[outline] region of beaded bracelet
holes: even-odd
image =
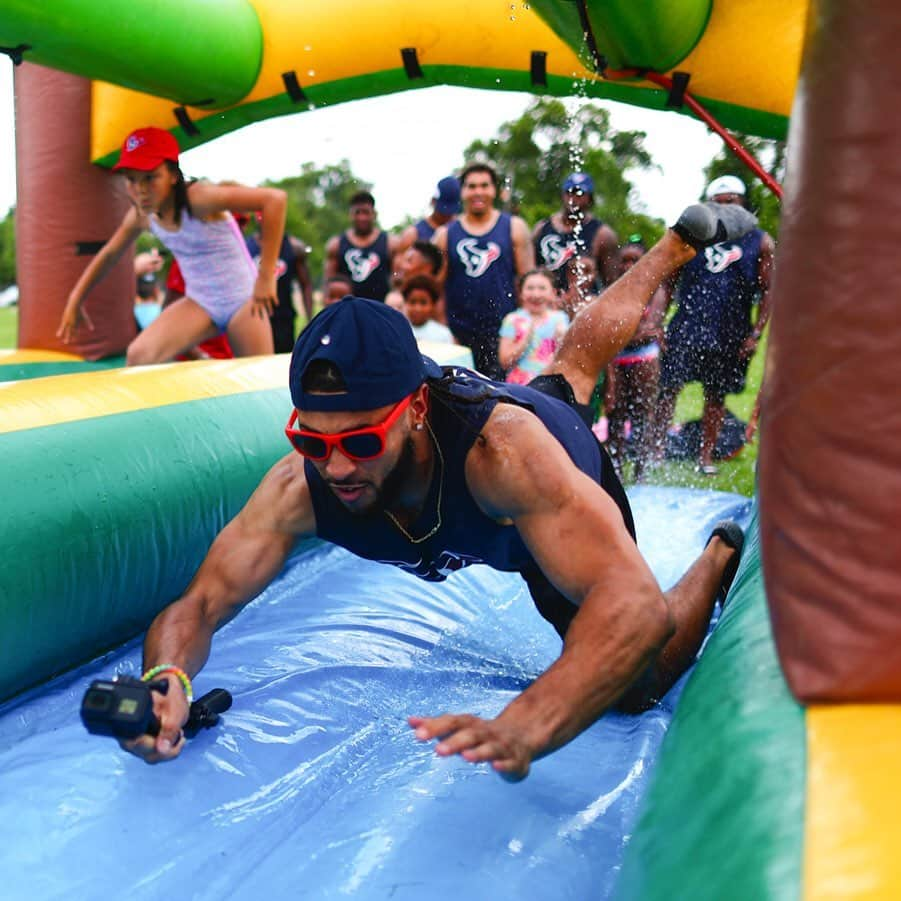
[[[148,682],[165,673],[170,672],[177,676],[183,687],[189,706],[193,701],[193,690],[191,681],[187,674],[180,668],[172,664],[161,664],[146,671],[141,678],[143,682]]]

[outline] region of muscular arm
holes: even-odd
[[[213,633],[232,618],[275,577],[280,570],[296,540],[315,533],[315,520],[301,458],[293,454],[278,462],[264,478],[243,509],[220,533],[184,594],[160,613],[151,624],[144,641],[144,670],[162,664],[174,664],[193,677],[201,670],[209,655]],[[160,733],[156,740],[147,735],[127,745],[128,749],[153,763],[175,755],[169,749],[179,744],[175,739],[188,714],[184,694],[180,689],[164,695],[154,695],[154,710],[161,722]]]
[[[760,296],[757,320],[751,333],[743,342],[740,353],[743,357],[750,357],[755,353],[761,336],[771,314],[770,289],[775,247],[772,237],[765,232],[762,237],[758,261],[758,284],[760,291]]]
[[[335,235],[329,239],[326,245],[326,254],[324,266],[324,279],[325,281],[339,274],[338,271],[338,252],[340,244],[340,235]]]
[[[761,244],[758,266],[758,280],[761,292],[757,322],[755,328],[756,334],[761,334],[769,320],[771,313],[770,291],[775,249],[774,241],[769,234],[764,233]]]
[[[290,240],[295,256],[295,273],[301,292],[305,312],[308,319],[312,318],[313,288],[308,261],[308,248],[303,242],[291,236]]]
[[[605,287],[611,284],[621,275],[621,264],[618,238],[614,230],[607,225],[603,225],[598,231],[593,242],[592,254],[595,258],[598,270],[604,281]]]
[[[415,225],[408,225],[401,233],[397,240],[398,241],[395,253],[401,253],[408,249],[418,238],[418,233]]]
[[[442,267],[434,277],[441,287],[443,293],[448,271],[448,232],[446,226],[440,226],[435,232],[431,241],[442,253]]]
[[[530,763],[567,743],[601,716],[638,677],[672,633],[671,618],[660,589],[625,528],[619,510],[602,489],[573,465],[566,453],[534,416],[520,409],[499,404],[485,428],[486,445],[475,444],[466,462],[467,481],[474,496],[486,515],[511,518],[543,572],[562,593],[581,607],[568,630],[560,658],[493,720],[451,715],[410,721],[420,739],[441,738],[436,750],[441,755],[460,754],[470,762],[489,762],[508,779],[521,779],[528,774]]]
[[[520,277],[535,268],[535,257],[532,239],[525,221],[521,217],[513,216],[511,223],[511,236],[513,247],[515,272]]]

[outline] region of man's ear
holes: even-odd
[[[415,392],[411,400],[410,407],[413,411],[417,421],[422,421],[425,417],[429,408],[429,391],[428,386],[424,383]]]

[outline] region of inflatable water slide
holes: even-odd
[[[214,0],[0,2],[0,44],[16,66],[20,347],[0,359],[0,438],[4,499],[0,577],[0,830],[6,898],[195,897],[407,898],[464,894],[474,898],[890,899],[901,895],[901,836],[897,822],[901,694],[900,443],[893,401],[901,375],[897,307],[901,126],[891,113],[901,96],[900,13],[892,0],[780,0],[509,0],[422,5],[403,0]],[[133,334],[130,310],[103,323],[80,345],[62,348],[53,334],[68,287],[122,214],[124,198],[108,168],[123,135],[141,124],[168,128],[185,149],[267,117],[434,84],[608,98],[679,114],[701,105],[728,128],[790,141],[763,408],[758,494],[750,503],[731,495],[656,487],[633,490],[641,545],[662,584],[674,581],[721,515],[742,516],[749,536],[731,596],[695,667],[656,708],[640,717],[608,715],[513,787],[481,768],[439,759],[409,736],[405,715],[463,708],[491,716],[547,666],[559,649],[535,614],[519,578],[474,566],[433,587],[319,544],[299,546],[279,578],[220,633],[197,690],[226,687],[235,705],[173,764],[150,769],[81,727],[77,707],[91,679],[140,673],[140,637],[153,616],[184,589],[211,541],[286,447],[281,431],[290,409],[285,358],[209,361],[123,370],[119,357]],[[131,297],[133,274],[123,265],[103,290]]]

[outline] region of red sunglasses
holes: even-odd
[[[299,414],[295,408],[284,431],[295,450],[303,456],[316,461],[323,461],[330,457],[332,450],[336,447],[348,458],[355,461],[373,460],[385,452],[387,431],[396,422],[412,400],[412,394],[400,401],[394,406],[383,421],[374,425],[348,431],[335,433],[322,433],[294,427]]]

